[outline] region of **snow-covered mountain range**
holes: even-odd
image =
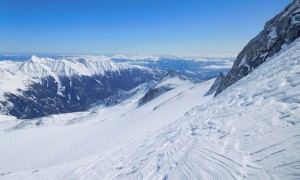
[[[1,79],[0,90],[0,107],[2,114],[9,114],[21,118],[30,118],[39,117],[52,114],[86,110],[92,104],[109,97],[119,90],[129,90],[143,83],[153,80],[157,80],[162,76],[160,72],[139,66],[128,65],[119,63],[115,63],[108,59],[90,56],[86,57],[64,57],[63,59],[39,58],[33,55],[30,59],[24,62],[14,61],[0,61],[0,75]]]
[[[105,55],[97,56],[59,56],[41,57],[33,56],[27,59],[26,56],[19,56],[0,56],[0,77],[0,113],[12,115],[21,118],[31,118],[40,117],[52,114],[72,112],[87,110],[91,106],[103,104],[111,105],[119,103],[129,97],[128,91],[133,88],[146,82],[159,81],[161,77],[169,71],[173,71],[184,75],[195,82],[201,82],[216,77],[220,71],[227,72],[232,64],[232,60],[227,58],[211,58],[152,56],[131,56],[117,55],[109,56]]]
[[[24,90],[24,84],[28,84],[36,82],[35,79],[52,78],[55,80],[58,85],[58,93],[61,93],[62,87],[60,77],[66,77],[70,78],[73,76],[86,76],[103,75],[109,71],[119,71],[128,68],[127,66],[123,67],[108,60],[94,61],[89,60],[84,58],[76,58],[68,59],[56,60],[49,58],[39,58],[33,55],[30,59],[22,63],[21,62],[5,61],[0,61],[0,66],[2,74],[1,77],[4,80],[3,85],[8,80],[4,78],[9,78],[9,80],[18,79],[20,79],[20,76],[27,76],[27,82],[16,83],[13,87],[15,93],[19,89]],[[5,92],[4,88],[9,86],[2,85],[0,91],[1,89],[2,97]]]

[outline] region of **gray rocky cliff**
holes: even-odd
[[[300,36],[300,0],[294,0],[291,4],[287,6],[284,10],[266,23],[263,30],[255,38],[250,41],[238,55],[236,60],[234,63],[232,68],[222,81],[221,84],[215,94],[215,96],[222,92],[225,89],[253,71],[256,68],[263,63],[264,63],[267,58],[272,56],[280,51],[284,46],[289,44]]]

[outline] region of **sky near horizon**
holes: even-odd
[[[219,55],[236,54],[254,37],[262,30],[265,22],[283,10],[292,0],[175,0],[70,0],[0,0],[0,52],[48,53],[65,54],[124,54],[147,55]]]

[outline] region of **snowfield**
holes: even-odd
[[[134,98],[114,107],[93,109],[92,111],[58,115],[27,121],[6,118],[6,120],[0,121],[0,179],[165,179],[300,179],[300,40],[298,39],[261,65],[250,74],[228,88],[215,98],[211,96],[204,96],[214,81],[212,80],[199,84],[195,84],[175,77],[168,81],[178,86],[138,108],[137,102],[143,96],[144,92]]]
[[[101,174],[109,179],[113,178],[104,172],[114,168],[109,164],[121,159],[126,154],[133,153],[139,146],[173,122],[182,116],[189,110],[198,105],[206,103],[213,96],[203,97],[203,96],[212,84],[213,80],[199,84],[194,84],[189,81],[175,77],[171,79],[167,79],[165,83],[175,86],[177,84],[176,88],[165,93],[157,98],[142,106],[138,107],[138,101],[146,92],[141,92],[133,98],[121,104],[110,108],[93,109],[89,112],[83,112],[49,116],[49,117],[26,121],[16,120],[0,121],[0,140],[1,144],[0,151],[0,175],[0,179],[22,179],[26,176],[29,179],[72,179],[82,178],[86,176],[93,178],[88,170],[83,170],[87,164],[99,162],[101,165],[102,172],[96,173],[94,178],[99,178]],[[199,98],[199,102],[194,100]]]

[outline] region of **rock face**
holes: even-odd
[[[220,86],[222,82],[225,77],[225,74],[221,72],[220,72],[218,77],[217,77],[215,81],[209,90],[205,95],[206,96],[208,96],[216,92],[217,90]]]
[[[262,32],[248,43],[243,50],[239,53],[235,62],[234,63],[232,68],[229,72],[225,77],[220,86],[216,92],[215,96],[240,79],[252,72],[256,68],[263,63],[264,63],[267,58],[272,56],[280,51],[282,47],[288,45],[300,36],[300,0],[294,0],[291,4],[287,6],[284,10],[272,19],[266,23]]]

